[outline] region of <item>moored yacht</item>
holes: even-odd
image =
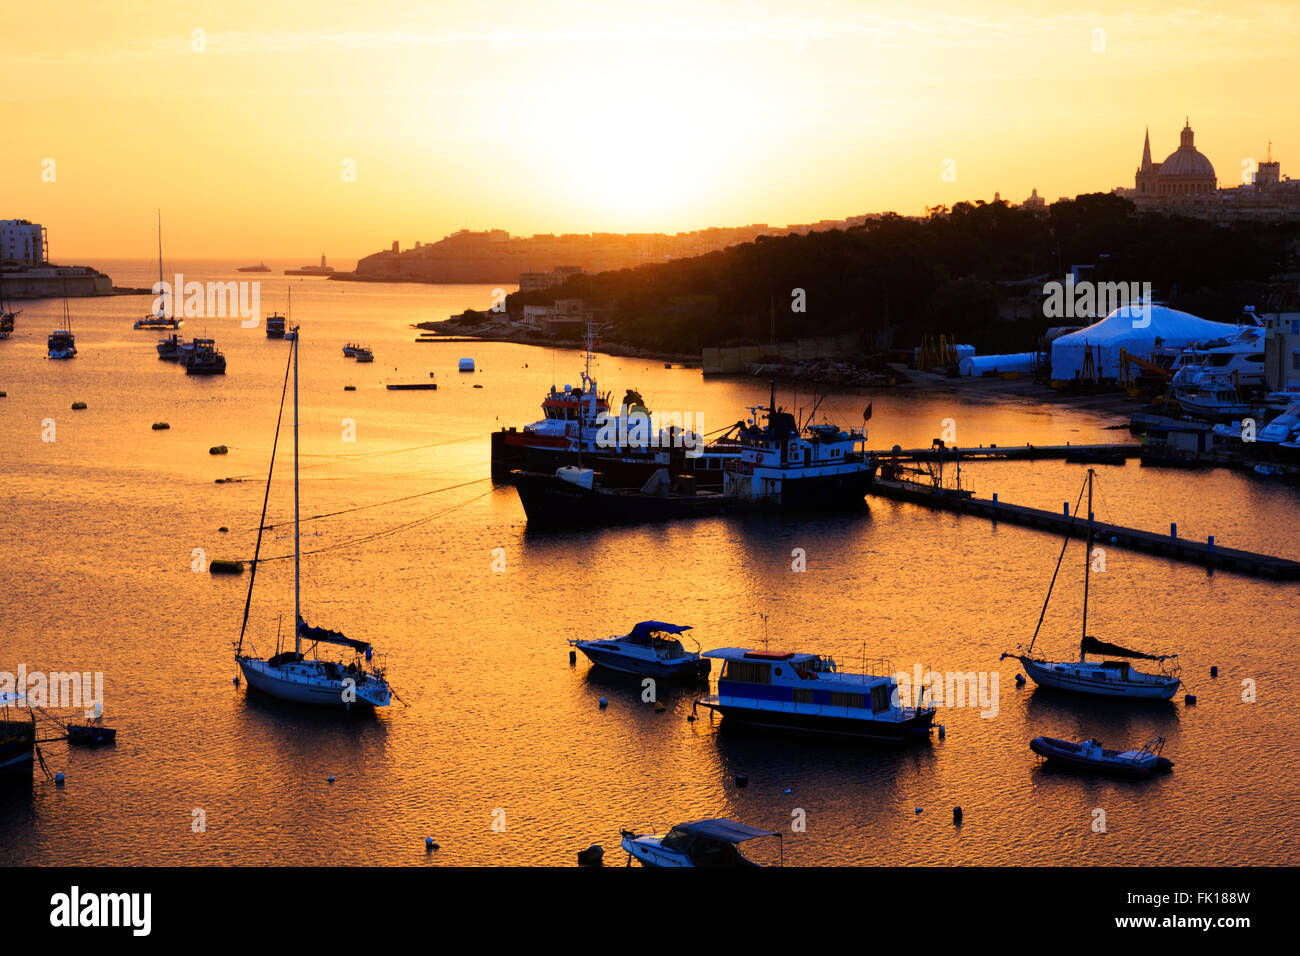
[[[273,339],[285,339],[286,317],[278,312],[274,312],[266,317],[266,337]]]
[[[724,661],[715,694],[700,698],[698,703],[719,713],[726,720],[765,727],[811,731],[896,742],[929,737],[936,711],[934,707],[912,706],[901,700],[896,677],[841,671],[833,658],[809,653],[777,652],[728,647],[707,651],[703,656]]]
[[[775,865],[783,864],[783,843],[780,833],[760,829],[725,818],[713,818],[677,824],[661,837],[655,833],[656,827],[646,825],[626,827],[620,830],[621,846],[626,852],[645,866],[682,868],[693,867],[740,867],[773,865],[755,861],[741,852],[739,845],[757,839],[775,837],[778,845],[778,856]]]
[[[707,678],[711,662],[698,651],[687,651],[679,638],[692,627],[656,621],[645,621],[637,623],[627,635],[597,640],[570,639],[568,643],[582,652],[596,665],[620,672],[644,676],[684,680],[703,680]]]
[[[192,344],[185,342],[178,333],[174,333],[166,339],[159,340],[156,346],[160,359],[167,361],[181,361],[187,353],[193,350]]]
[[[55,330],[50,333],[47,340],[47,354],[50,359],[71,359],[77,355],[74,335],[69,328]]]
[[[1037,628],[1027,648],[1003,653],[1000,660],[1012,657],[1020,661],[1026,672],[1039,686],[1089,695],[1150,700],[1167,700],[1173,697],[1181,683],[1176,664],[1177,655],[1155,655],[1099,640],[1087,634],[1088,602],[1091,562],[1093,481],[1095,472],[1090,468],[1086,479],[1087,495],[1088,532],[1084,549],[1084,587],[1080,652],[1078,661],[1050,661],[1033,653],[1056,579],[1054,572]],[[1129,659],[1152,660],[1162,666],[1159,674],[1139,672],[1129,663]],[[1101,656],[1120,657],[1126,660],[1088,661],[1088,653]],[[1065,535],[1068,546],[1074,518]],[[1075,519],[1079,513],[1079,505],[1075,505]]]
[[[367,642],[350,638],[340,632],[308,625],[301,614],[300,514],[298,468],[298,332],[296,328],[290,340],[293,373],[294,495],[294,642],[293,650],[282,650],[264,659],[243,651],[266,516],[266,509],[275,458],[274,442],[268,476],[268,496],[264,501],[244,614],[235,659],[251,687],[283,700],[349,709],[353,706],[382,707],[390,705],[392,694],[382,669],[371,665],[373,647]],[[355,652],[356,658],[348,663],[316,657],[314,653],[321,644],[346,647]]]

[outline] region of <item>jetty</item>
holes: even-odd
[[[1127,459],[1140,457],[1142,446],[1131,442],[1122,443],[1003,446],[994,444],[963,448],[947,447],[940,444],[927,448],[880,450],[869,452],[881,461],[915,462],[934,461],[957,461],[965,459],[1000,460],[1064,459],[1070,458],[1089,459]]]
[[[967,493],[911,481],[877,478],[867,490],[870,495],[917,504],[934,509],[986,518],[995,522],[1004,521],[1061,535],[1068,534],[1086,540],[1090,526],[1096,543],[1107,544],[1245,575],[1283,580],[1300,580],[1300,562],[1269,555],[1222,547],[1216,544],[1213,535],[1203,542],[1178,537],[1176,524],[1172,524],[1168,535],[1070,516],[1068,501],[1060,513],[999,501],[996,494],[990,499],[977,498]]]

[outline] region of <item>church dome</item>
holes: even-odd
[[[1212,180],[1216,178],[1213,166],[1209,159],[1194,148],[1194,134],[1189,125],[1185,125],[1181,135],[1180,147],[1159,165],[1158,178],[1163,180],[1172,178],[1183,179]]]

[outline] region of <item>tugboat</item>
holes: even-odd
[[[251,687],[282,700],[335,707],[384,707],[390,705],[392,693],[381,668],[371,665],[372,646],[367,642],[347,637],[341,632],[308,625],[301,613],[299,488],[298,477],[298,330],[294,329],[290,339],[293,376],[294,494],[294,618],[296,623],[293,648],[262,658],[244,652],[243,647],[266,520],[266,498],[260,522],[243,620],[234,658]],[[309,653],[321,644],[337,645],[352,649],[358,657],[348,664],[333,660],[305,656],[303,642],[310,642]],[[267,488],[269,493],[275,463],[275,446],[273,442]]]
[[[1170,700],[1181,684],[1176,663],[1166,666],[1165,661],[1176,661],[1177,655],[1155,655],[1098,640],[1087,633],[1087,618],[1091,560],[1092,524],[1092,488],[1095,471],[1089,468],[1086,480],[1089,529],[1084,549],[1084,590],[1079,661],[1049,661],[1032,655],[1047,610],[1056,578],[1054,572],[1037,628],[1027,648],[1003,653],[999,660],[1014,657],[1020,661],[1028,674],[1039,686],[1089,695],[1151,700]],[[1156,661],[1163,670],[1158,675],[1135,670],[1127,660],[1091,662],[1086,659],[1089,654]],[[1065,545],[1069,543],[1074,522],[1073,518],[1066,532]],[[1063,546],[1056,571],[1066,554]],[[1080,513],[1076,504],[1075,517]]]
[[[660,678],[683,680],[707,680],[711,662],[697,651],[686,651],[678,637],[692,627],[645,620],[635,625],[627,635],[599,640],[568,640],[570,645],[582,651],[595,665],[623,673]]]
[[[896,677],[842,672],[832,658],[809,653],[773,652],[729,647],[707,651],[703,656],[724,661],[715,694],[700,698],[697,702],[722,715],[724,719],[762,727],[811,731],[897,742],[928,737],[933,725],[935,707],[909,706],[901,701]]]
[[[749,423],[738,423],[737,446],[739,453],[724,464],[722,493],[699,489],[690,475],[671,478],[666,468],[659,468],[639,490],[609,487],[596,469],[565,465],[552,474],[517,471],[511,475],[530,524],[568,526],[656,521],[756,510],[825,510],[863,508],[865,493],[873,480],[878,463],[865,451],[866,429],[843,431],[833,424],[807,425],[800,430],[793,415],[774,407],[774,394],[772,405],[752,407]],[[759,426],[760,413],[766,413],[766,424]]]
[[[197,338],[193,340],[192,351],[187,352],[183,360],[188,375],[209,375],[226,374],[226,358],[216,347],[214,339]]]
[[[629,864],[633,857],[645,866],[662,867],[754,867],[772,865],[755,862],[741,852],[738,845],[755,839],[776,837],[778,845],[778,866],[783,865],[783,843],[780,833],[758,829],[726,818],[713,818],[677,824],[662,836],[656,836],[651,825],[629,826],[620,830],[621,846],[629,855]]]
[[[723,465],[740,453],[738,444],[727,436],[708,444],[697,433],[674,426],[654,432],[649,411],[640,394],[632,388],[626,392],[617,415],[610,415],[610,392],[601,392],[590,371],[597,330],[594,322],[588,322],[585,338],[585,365],[580,374],[580,387],[553,385],[542,402],[543,419],[519,429],[506,427],[491,434],[491,476],[498,484],[513,481],[516,471],[554,475],[559,467],[587,465],[599,471],[606,488],[639,488],[663,467],[673,475],[691,475],[700,488],[721,488]]]
[[[1157,736],[1140,747],[1124,751],[1107,750],[1094,738],[1082,743],[1046,737],[1035,737],[1030,744],[1031,749],[1049,763],[1054,763],[1077,769],[1133,777],[1146,777],[1156,771],[1167,772],[1172,770],[1173,762],[1161,755],[1165,742],[1164,736]]]

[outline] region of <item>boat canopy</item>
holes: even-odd
[[[685,832],[695,836],[701,836],[735,844],[757,838],[777,835],[772,831],[766,831],[724,818],[713,818],[679,824],[673,827],[673,830]]]
[[[1101,641],[1088,635],[1081,642],[1081,650],[1085,653],[1089,653],[1101,655],[1110,655],[1150,660],[1161,661],[1178,655],[1155,655],[1125,648],[1121,646]]]
[[[340,632],[334,631],[319,627],[312,627],[299,616],[298,623],[298,632],[300,636],[314,641],[348,646],[361,653],[371,650],[371,645],[366,642],[349,638]]]
[[[656,632],[679,634],[693,628],[688,625],[677,625],[656,621],[644,621],[636,624],[628,636],[635,638],[647,637]]]

